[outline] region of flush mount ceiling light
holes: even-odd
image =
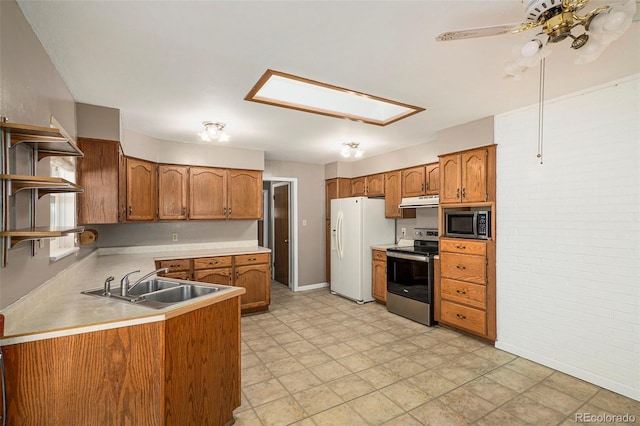
[[[343,142],[342,147],[340,152],[343,157],[348,158],[352,156],[356,158],[359,158],[363,156],[364,152],[363,150],[359,148],[360,143],[354,142],[349,142],[344,144]]]
[[[268,69],[262,76],[244,99],[251,101],[334,117],[346,119],[384,126],[425,110],[414,106],[335,86],[297,76]]]
[[[214,140],[218,140],[220,142],[228,142],[230,139],[230,135],[224,131],[226,124],[219,122],[203,121],[204,130],[198,133],[203,141],[210,142]]]

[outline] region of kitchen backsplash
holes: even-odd
[[[418,208],[416,211],[416,218],[408,219],[396,219],[396,241],[402,236],[402,228],[406,229],[405,239],[413,239],[415,228],[438,228],[438,208]]]

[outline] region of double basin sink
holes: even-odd
[[[210,285],[199,285],[189,281],[183,280],[160,278],[157,277],[152,279],[138,283],[128,291],[128,296],[121,296],[121,291],[120,287],[111,289],[110,294],[105,294],[104,289],[100,289],[84,291],[81,293],[93,296],[100,297],[157,309],[165,308],[174,304],[182,302],[206,295],[221,291],[221,287]]]

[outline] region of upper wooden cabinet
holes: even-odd
[[[402,198],[421,196],[426,194],[425,187],[425,172],[426,174],[425,166],[424,165],[401,170],[402,181],[401,182]]]
[[[196,219],[212,220],[221,219],[226,219],[227,215],[227,208],[226,204],[227,196],[227,181],[228,177],[225,169],[220,169],[205,167],[191,167],[189,171],[190,188],[189,207],[189,219]]]
[[[384,173],[377,174],[366,176],[366,195],[369,197],[380,197],[385,196],[385,178]]]
[[[401,186],[402,188],[401,171],[396,171],[385,173],[385,217],[390,218],[416,218],[416,209],[401,209],[398,207],[401,201],[402,195]]]
[[[124,219],[119,216],[124,212],[124,201],[119,196],[120,181],[124,182],[124,175],[120,175],[120,164],[124,159],[119,141],[114,141],[83,138],[78,138],[78,146],[85,155],[77,160],[77,173],[78,185],[86,190],[77,195],[78,224],[107,224],[116,223]]]
[[[188,166],[182,166],[159,164],[158,169],[158,219],[163,220],[183,220],[187,218],[188,181]]]
[[[126,199],[127,203],[126,218],[127,221],[152,221],[156,219],[156,214],[157,206],[156,202],[157,198],[156,164],[148,161],[128,157],[126,161],[126,175],[127,179],[126,190]]]
[[[326,213],[326,218],[330,220],[331,210],[331,200],[333,199],[349,197],[351,196],[351,184],[349,178],[335,178],[326,180],[325,185]]]
[[[253,170],[228,169],[227,215],[228,219],[248,220],[253,219],[258,220],[262,219],[263,208],[262,204],[262,188],[263,184],[262,177],[262,172]]]
[[[439,195],[440,179],[440,172],[439,163],[432,163],[426,165],[425,173],[426,195]]]
[[[440,156],[440,204],[449,204],[491,202],[495,202],[495,144],[486,147]]]
[[[352,178],[351,181],[351,190],[350,194],[352,197],[361,196],[366,196],[366,178],[367,177],[363,176],[362,177]]]

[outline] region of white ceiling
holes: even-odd
[[[18,1],[21,8],[77,101],[120,109],[124,128],[157,138],[185,142],[196,142],[205,120],[225,122],[232,139],[229,146],[265,150],[267,160],[297,161],[323,164],[341,160],[339,149],[342,142],[357,141],[365,151],[365,158],[435,139],[436,131],[538,102],[538,68],[530,69],[520,82],[504,78],[503,68],[515,44],[535,34],[535,29],[526,33],[436,43],[433,37],[444,31],[524,21],[524,8],[520,0],[478,1],[143,1]],[[385,127],[344,120],[245,101],[244,97],[268,68],[422,107],[427,110]],[[637,22],[595,62],[576,66],[568,40],[553,47],[553,54],[547,59],[546,96],[552,98],[640,72],[640,26]],[[602,4],[594,0],[586,9]]]

